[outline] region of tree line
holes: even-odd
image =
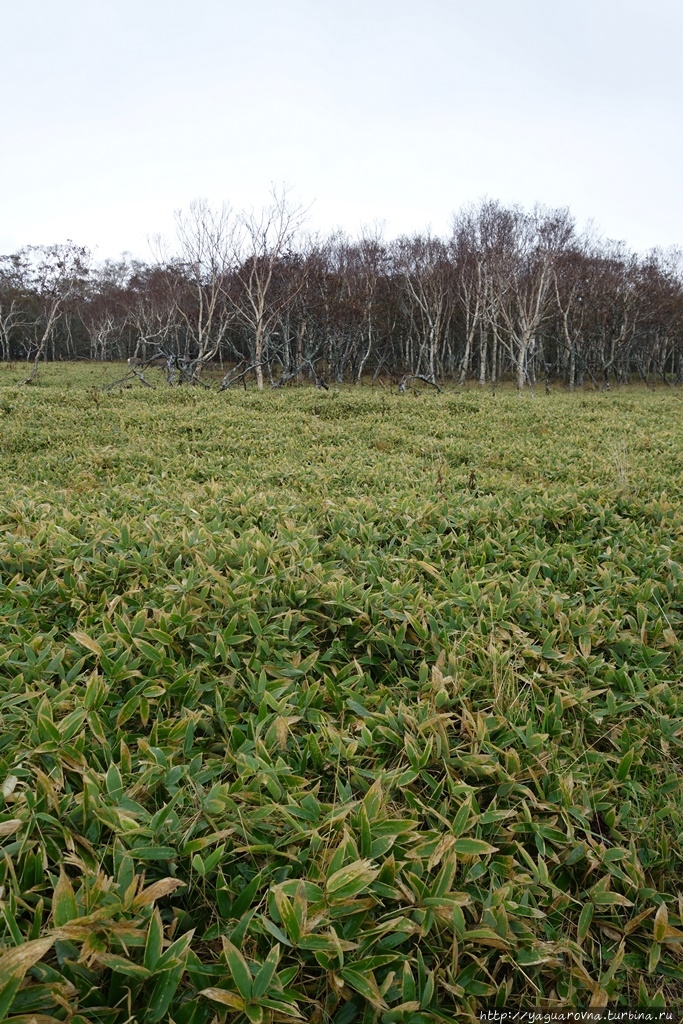
[[[511,378],[519,388],[560,381],[570,389],[587,383],[602,387],[638,380],[676,385],[683,380],[683,265],[678,250],[633,253],[623,244],[578,231],[569,210],[538,207],[528,210],[487,199],[458,211],[445,238],[427,231],[387,240],[378,227],[352,238],[339,231],[324,236],[305,231],[306,211],[291,202],[286,190],[275,191],[260,212],[238,212],[199,200],[177,214],[174,242],[155,241],[153,258],[145,262],[127,257],[95,263],[89,250],[70,242],[52,246],[30,246],[0,258],[0,359],[33,364],[27,381],[35,379],[41,360],[125,360],[139,377],[151,362],[163,363],[170,383],[203,383],[208,367],[221,367],[221,388],[252,379],[260,388],[311,379],[321,386],[372,377],[405,381],[414,376],[432,384],[473,380],[483,386]]]

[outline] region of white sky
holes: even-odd
[[[511,202],[569,205],[581,226],[592,217],[599,231],[641,249],[683,243],[681,86],[683,7],[679,0],[187,0],[4,0],[0,7],[3,54],[1,66],[0,252],[70,238],[94,248],[101,259],[127,250],[148,257],[147,235],[173,232],[173,211],[199,196],[241,207],[265,203],[271,184],[287,182],[310,209],[310,227],[355,230],[382,219],[389,235],[420,229],[446,230],[454,209],[485,196]]]

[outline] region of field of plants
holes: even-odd
[[[481,1008],[683,1006],[683,391],[672,389],[536,394],[474,389],[399,394],[386,387],[224,392],[164,387],[102,390],[117,368],[82,364],[44,367],[36,384],[18,389],[21,367],[0,366],[0,1018],[20,1024],[275,1022],[418,1024],[473,1019]]]

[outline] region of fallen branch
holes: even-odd
[[[283,373],[279,379],[271,382],[271,388],[278,389],[282,387],[291,380],[297,377],[302,367],[300,366],[294,370],[287,373]]]
[[[146,380],[142,372],[131,366],[128,372],[121,378],[103,387],[103,391],[109,391],[118,386],[123,386],[123,384],[133,376],[137,377],[144,386],[150,389],[154,390],[157,388]]]
[[[244,370],[239,373],[236,372],[243,364],[246,360],[242,360],[233,370],[228,372],[223,378],[219,387],[219,391],[227,390],[230,386],[241,379],[246,391],[246,376],[251,372],[255,371],[258,367],[267,365],[267,361],[258,362],[250,365]]]
[[[270,386],[274,389],[282,387],[291,380],[297,377],[304,368],[308,367],[315,379],[316,387],[329,391],[329,387],[324,380],[317,372],[314,365],[310,360],[306,359],[301,362],[294,370],[282,375],[278,381],[272,381]]]
[[[22,386],[24,385],[33,383],[37,379],[39,370],[38,369],[38,359],[36,358],[34,362],[33,368],[31,374],[27,377],[23,379],[18,382],[18,386]]]
[[[442,390],[434,380],[422,375],[409,373],[404,375],[398,385],[398,389],[400,393],[405,393],[405,388],[408,381],[412,379],[420,381],[429,385],[437,390],[437,392],[442,393]]]

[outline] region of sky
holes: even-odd
[[[526,205],[569,206],[578,222],[639,250],[683,244],[683,205],[680,200],[683,149],[680,41],[683,37],[683,3],[673,0],[243,0],[1,0],[0,29],[5,40],[0,75],[3,103],[0,170],[0,253],[72,239],[104,259],[128,251],[138,258],[150,258],[149,237],[174,234],[173,213],[200,196],[238,209],[262,207],[272,186],[290,185],[292,199],[310,207],[308,228],[325,232],[339,227],[352,234],[380,222],[388,236],[427,229],[446,233],[454,210],[485,197]]]

